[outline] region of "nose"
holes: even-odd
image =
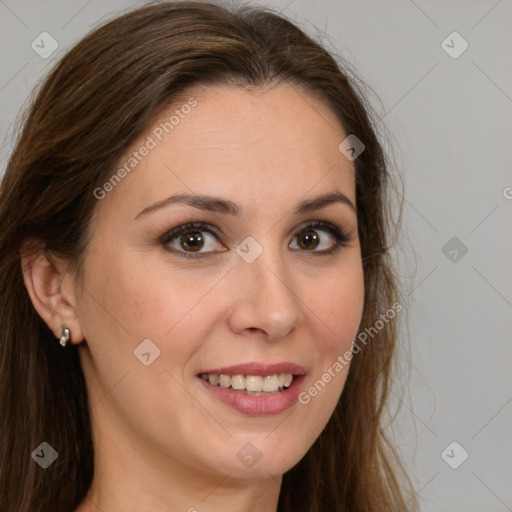
[[[271,341],[276,341],[285,337],[303,321],[302,304],[294,289],[291,270],[279,256],[272,255],[270,250],[266,249],[254,262],[248,263],[241,258],[237,262],[231,274],[232,298],[232,307],[230,311],[229,320],[230,329],[237,334],[248,334],[252,336],[258,333]]]

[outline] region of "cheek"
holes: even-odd
[[[318,328],[325,333],[316,337],[318,351],[325,355],[336,356],[346,351],[357,334],[363,311],[364,301],[364,279],[362,267],[359,261],[355,260],[353,265],[347,267],[333,276],[316,280],[314,291],[307,294],[308,300],[308,307],[319,322]]]
[[[112,253],[108,256],[90,263],[88,280],[94,301],[110,318],[109,322],[117,329],[125,329],[135,338],[154,336],[159,339],[168,333],[199,304],[201,298],[213,284],[214,279],[203,275],[199,280],[185,272],[171,272],[154,258],[142,255],[137,256]]]
[[[332,414],[342,392],[352,359],[351,348],[358,331],[364,307],[364,279],[362,265],[355,264],[332,279],[318,279],[315,292],[308,295],[309,322],[314,330],[312,337],[315,341],[315,352],[314,371],[305,382],[304,390],[298,401],[311,410],[310,414],[318,419],[317,425],[319,433]]]
[[[133,254],[127,258],[118,257],[104,258],[91,264],[89,275],[89,285],[94,298],[88,302],[87,315],[84,320],[94,359],[104,370],[107,364],[120,367],[128,365],[137,369],[139,364],[133,353],[143,340],[150,339],[161,352],[154,364],[169,370],[179,378],[186,373],[191,356],[201,348],[201,344],[210,336],[212,325],[221,319],[222,285],[216,287],[225,271],[196,274],[180,271],[171,271],[163,264],[148,265],[145,257],[133,258]]]

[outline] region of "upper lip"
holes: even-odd
[[[306,372],[305,368],[301,365],[295,363],[287,362],[268,364],[256,362],[249,362],[251,363],[240,364],[201,371],[199,374],[205,373],[210,374],[238,375],[242,374],[246,375],[265,376],[284,373],[289,373],[295,375],[304,375]]]

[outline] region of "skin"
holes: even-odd
[[[43,254],[23,267],[26,285],[37,311],[59,338],[63,324],[72,330],[72,343],[77,344],[90,398],[96,458],[93,486],[78,511],[246,511],[276,510],[282,475],[303,457],[325,426],[343,390],[348,368],[344,368],[306,405],[296,403],[283,413],[269,416],[247,416],[215,400],[196,377],[201,370],[249,362],[295,362],[306,367],[306,391],[348,349],[356,335],[363,311],[364,285],[356,212],[340,201],[298,216],[292,211],[300,201],[338,190],[355,203],[355,169],[337,148],[346,135],[334,115],[323,102],[289,84],[251,91],[226,85],[188,91],[183,100],[159,115],[155,127],[192,96],[199,102],[97,206],[81,281],[66,270],[66,262]],[[204,220],[224,233],[218,239],[204,232],[206,256],[194,260],[171,251],[158,239],[177,225]],[[239,216],[201,210],[185,204],[174,204],[134,219],[147,207],[177,192],[217,196],[237,203],[241,211]],[[315,251],[298,246],[300,228],[315,220],[325,220],[348,232],[350,240],[331,255],[314,252],[331,247],[335,238],[322,228],[315,230],[322,243]],[[264,249],[255,261],[247,264],[234,250],[249,235]],[[147,367],[133,353],[143,339],[151,339],[161,354]],[[250,441],[262,456],[250,469],[237,458],[237,452]],[[152,132],[153,126],[132,147],[138,149]],[[171,248],[185,253],[177,237]]]

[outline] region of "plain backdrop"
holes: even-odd
[[[396,438],[425,512],[487,512],[512,511],[512,278],[512,59],[511,0],[453,1],[399,0],[345,1],[267,0],[263,5],[275,7],[348,61],[375,92],[370,101],[392,135],[397,164],[405,183],[403,222],[409,238],[400,253],[411,301],[406,312],[410,323],[409,343],[412,362],[406,396],[397,388],[393,396],[403,405],[397,420]],[[12,145],[13,125],[32,88],[65,51],[99,22],[142,2],[115,0],[46,1],[0,0],[0,107],[1,173],[5,168]],[[45,60],[31,46],[49,33],[59,47]]]

